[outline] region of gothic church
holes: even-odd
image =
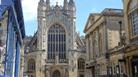
[[[75,26],[76,20],[76,9],[75,2],[72,0],[66,1],[68,0],[64,0],[63,5],[63,6],[56,4],[55,6],[51,6],[50,4],[50,0],[45,0],[47,1],[41,0],[40,0],[38,4],[37,12],[38,30],[28,43],[25,43],[25,64],[24,75],[28,77],[84,77],[85,59],[85,43],[84,39],[79,37],[79,35],[76,31],[76,24]]]

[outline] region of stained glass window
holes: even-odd
[[[60,60],[61,59],[66,59],[66,55],[65,57],[66,51],[66,34],[64,28],[60,25],[56,24],[52,26],[51,26],[48,32],[48,59],[55,59],[55,56],[58,56]]]

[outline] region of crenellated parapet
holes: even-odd
[[[63,14],[67,15],[71,17],[76,17],[76,9],[75,2],[72,0],[69,1],[69,2],[66,0],[64,0],[63,5],[62,7],[62,5],[58,5],[58,3],[55,4],[57,5],[50,5],[50,0],[45,0],[47,1],[41,0],[40,0],[38,4],[38,17],[45,17],[45,15],[48,15],[54,12],[58,12],[57,11]]]

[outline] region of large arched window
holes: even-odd
[[[130,24],[132,27],[132,32],[134,36],[137,35],[138,35],[138,9],[136,0],[132,0],[129,5],[129,12]]]
[[[66,52],[66,36],[65,29],[60,25],[56,24],[54,25],[49,28],[48,35],[48,59],[50,59],[54,60],[56,56],[58,56],[60,60],[61,59],[66,59],[66,54],[65,56]]]
[[[31,71],[29,72],[35,71],[35,60],[34,59],[30,59],[28,62],[28,71]]]

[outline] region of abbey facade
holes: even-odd
[[[85,59],[85,44],[84,39],[80,38],[78,33],[76,31],[76,24],[75,26],[76,20],[76,8],[75,3],[73,0],[69,0],[69,2],[66,0],[64,0],[63,5],[63,6],[58,5],[58,2],[55,6],[51,6],[50,4],[50,0],[45,0],[47,1],[41,0],[40,0],[38,4],[37,14],[38,25],[38,29],[34,36],[32,37],[31,41],[28,42],[25,47],[25,62],[24,75],[30,77],[84,77]]]

